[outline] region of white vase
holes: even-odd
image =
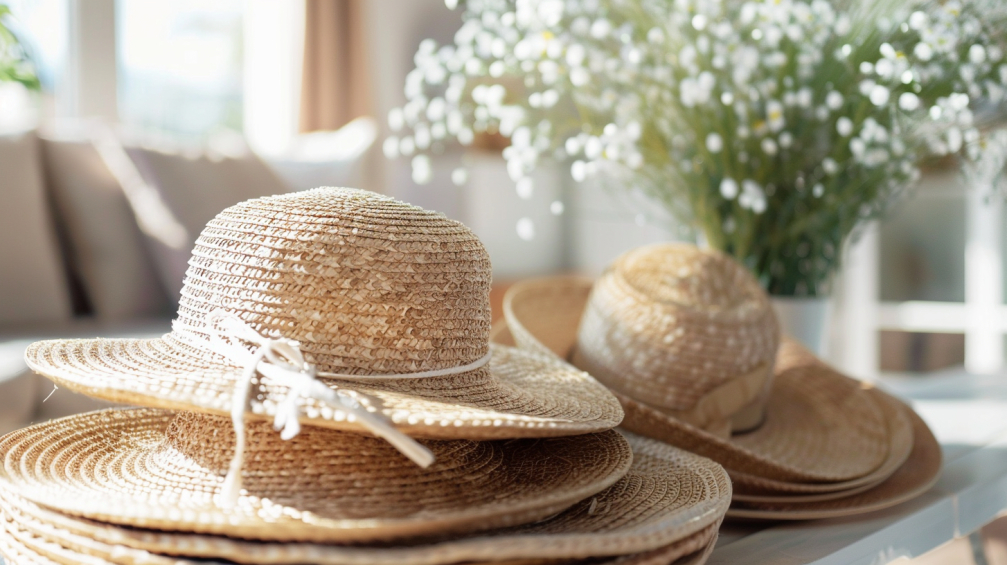
[[[782,334],[796,339],[820,358],[826,354],[827,333],[829,321],[831,314],[831,301],[826,297],[784,297],[772,296],[771,300],[779,322]]]

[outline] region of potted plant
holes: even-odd
[[[395,136],[386,141],[387,154],[408,156],[421,169],[429,163],[426,156],[450,140],[468,144],[477,132],[498,131],[512,140],[505,153],[511,178],[520,183],[546,158],[568,162],[574,181],[602,177],[619,190],[638,191],[691,227],[703,243],[730,254],[753,271],[772,296],[801,298],[818,308],[840,261],[843,244],[864,222],[882,216],[918,178],[921,160],[934,156],[979,157],[984,146],[979,110],[994,116],[1007,91],[1007,8],[995,0],[950,1],[912,0],[780,0],[737,2],[722,0],[471,0],[464,3],[464,22],[452,45],[421,44],[405,86],[408,102],[389,117]]]

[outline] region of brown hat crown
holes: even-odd
[[[489,341],[491,264],[483,246],[469,228],[440,214],[367,191],[343,188],[321,188],[313,190],[247,201],[228,208],[209,222],[196,242],[183,287],[176,326],[198,333],[205,329],[207,315],[218,308],[236,314],[263,335],[297,340],[309,361],[314,362],[320,371],[356,374],[406,373],[454,367],[478,360],[487,354]]]
[[[727,255],[682,244],[661,244],[636,249],[617,259],[595,283],[579,326],[575,363],[618,392],[666,411],[690,410],[711,393],[732,381],[758,372],[752,380],[768,384],[780,334],[768,297],[751,274]],[[721,406],[745,404],[737,396],[757,395],[764,385],[758,384],[720,394],[735,397],[731,402],[716,401]]]

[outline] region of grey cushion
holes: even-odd
[[[95,317],[108,320],[141,318],[170,314],[171,306],[167,294],[161,286],[132,210],[119,183],[109,170],[87,135],[63,134],[42,136],[42,147],[49,189],[67,243],[70,264],[81,282]]]
[[[4,197],[0,206],[0,282],[0,325],[10,325],[15,323],[65,320],[71,316],[71,306],[67,284],[44,191],[44,179],[37,136],[33,134],[0,137],[0,194]]]

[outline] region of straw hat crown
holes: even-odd
[[[574,359],[575,363],[615,390],[661,409],[689,410],[713,390],[732,380],[759,370],[770,372],[779,341],[779,329],[768,299],[756,280],[740,265],[721,253],[678,244],[660,244],[637,249],[622,256],[608,268],[594,286],[581,320]]]
[[[207,314],[219,308],[237,315],[263,335],[297,340],[309,361],[315,363],[320,371],[358,374],[419,372],[453,367],[472,362],[486,355],[489,341],[491,264],[483,245],[467,227],[440,214],[370,192],[344,188],[320,188],[309,191],[248,201],[224,210],[206,226],[194,246],[174,328],[205,335]]]

